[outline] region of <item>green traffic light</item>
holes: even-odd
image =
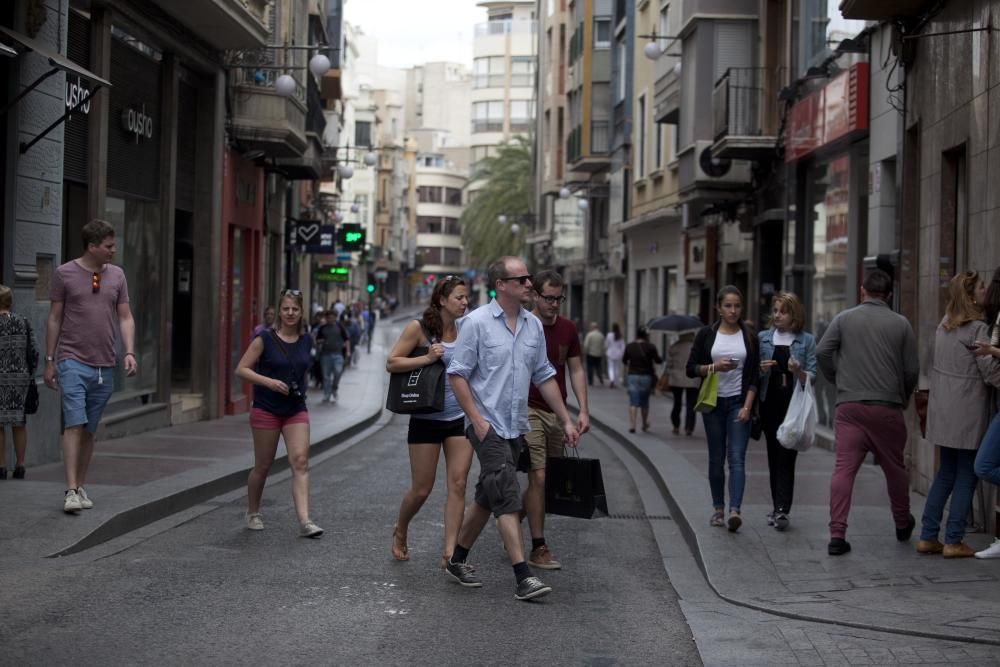
[[[374,284],[369,283],[367,286],[367,291],[369,294],[374,293],[376,288]]]

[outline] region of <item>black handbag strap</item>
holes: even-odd
[[[277,334],[274,329],[270,329],[269,332],[276,343],[277,343],[278,347],[287,361],[291,362],[290,358],[286,349],[284,343]]]

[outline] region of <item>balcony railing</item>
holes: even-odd
[[[472,133],[499,132],[503,131],[503,123],[502,119],[492,119],[488,120],[472,120]]]
[[[230,81],[233,86],[259,89],[263,92],[269,90],[274,93],[275,80],[284,72],[278,70],[270,69],[255,70],[248,67],[238,67],[231,70]],[[293,96],[305,107],[307,100],[307,90],[295,73],[290,73],[296,84]]]
[[[474,76],[473,82],[474,88],[478,89],[483,88],[505,88],[505,75],[501,73],[499,74],[478,74]]]
[[[537,21],[521,20],[516,21],[508,19],[477,24],[475,28],[475,35],[478,37],[482,36],[501,35],[513,33],[535,33],[537,30]]]
[[[609,151],[610,145],[610,136],[609,123],[606,121],[592,121],[591,126],[591,154],[605,154]]]
[[[714,134],[716,140],[726,136],[771,136],[776,133],[777,111],[777,95],[784,72],[784,68],[729,68],[716,83],[713,92]]]

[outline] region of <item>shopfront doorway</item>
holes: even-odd
[[[194,282],[194,261],[193,216],[191,212],[176,210],[175,215],[174,273],[171,347],[172,349],[171,378],[173,393],[192,393],[191,380],[193,305],[192,291]]]

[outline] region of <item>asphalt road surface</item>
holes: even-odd
[[[321,540],[298,539],[288,480],[274,483],[265,490],[265,532],[250,532],[244,528],[245,499],[238,498],[119,552],[100,550],[0,574],[0,664],[36,665],[181,664],[578,665],[700,665],[700,658],[664,568],[632,479],[611,452],[593,437],[584,437],[584,454],[601,458],[612,513],[625,516],[592,520],[548,517],[547,539],[564,570],[538,573],[555,591],[543,600],[525,603],[513,600],[514,578],[491,523],[469,556],[485,586],[464,590],[437,568],[443,528],[443,461],[434,493],[409,529],[410,563],[393,562],[389,550],[392,527],[400,498],[409,482],[405,419],[396,417],[389,426],[354,447],[315,466],[311,473],[312,516],[327,531]],[[468,498],[479,470],[474,463]]]

